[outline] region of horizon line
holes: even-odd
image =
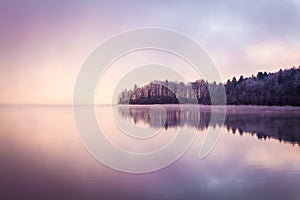
[[[65,103],[0,103],[0,107],[11,106],[25,106],[32,107],[47,106],[51,107],[54,106],[65,107],[82,106],[102,106],[119,105],[117,104],[111,104],[107,103],[101,104],[102,103],[94,104],[81,104]]]

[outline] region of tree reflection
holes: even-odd
[[[226,110],[227,111],[225,121],[223,126],[227,128],[227,130],[236,135],[237,131],[240,135],[246,134],[250,134],[257,137],[259,139],[275,139],[279,141],[300,145],[300,114],[299,110],[280,108],[250,106],[250,107],[229,106]],[[142,123],[149,126],[151,128],[161,128],[162,126],[166,129],[173,128],[179,128],[185,126],[199,130],[207,129],[210,126],[221,126],[222,124],[217,121],[211,121],[211,107],[207,106],[175,105],[164,105],[162,109],[153,111],[150,106],[119,106],[118,109],[119,114],[125,119],[132,119],[134,123]]]

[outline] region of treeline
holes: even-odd
[[[235,77],[232,80],[228,80],[225,86],[226,93],[227,97],[227,103],[232,104],[241,105],[239,104],[248,105],[287,105],[300,106],[300,67],[298,68],[293,67],[293,68],[286,70],[280,70],[275,73],[259,72],[257,76],[253,76],[249,78],[244,78],[242,75],[237,81]]]
[[[139,88],[136,84],[132,90],[125,89],[119,96],[118,104],[169,104],[188,103],[195,104],[212,105],[211,96],[214,95],[214,100],[213,104],[225,104],[225,100],[221,92],[226,93],[226,100],[227,104],[232,105],[287,105],[300,106],[300,68],[294,68],[279,71],[275,73],[260,72],[255,76],[244,78],[242,75],[238,80],[234,77],[226,82],[225,84],[209,83],[204,80],[199,80],[192,82],[186,84],[182,82],[154,81]]]

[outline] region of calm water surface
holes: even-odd
[[[283,199],[300,200],[300,108],[290,107],[277,107],[231,106],[227,108],[227,114],[224,124],[218,121],[210,121],[211,114],[210,107],[202,106],[184,106],[184,110],[172,105],[163,107],[155,113],[151,112],[150,106],[115,106],[113,113],[110,106],[100,106],[95,108],[96,113],[99,124],[111,142],[120,147],[131,151],[144,152],[156,149],[168,143],[176,134],[178,130],[197,133],[197,137],[192,145],[181,158],[168,167],[151,173],[141,174],[128,174],[111,169],[101,164],[89,154],[82,144],[76,131],[72,107],[64,106],[0,106],[0,199],[252,199]],[[200,147],[209,129],[214,129],[221,132],[221,137],[212,152],[204,160],[197,159]],[[116,121],[124,126],[141,128],[147,130],[157,131],[156,135],[150,139],[144,140],[133,138],[121,132],[119,128],[115,125]],[[77,109],[85,109],[84,106]]]

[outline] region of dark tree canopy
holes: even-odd
[[[252,76],[245,79],[242,75],[238,80],[234,77],[226,82],[225,84],[209,83],[204,80],[199,80],[192,82],[186,84],[182,82],[172,82],[167,80],[163,81],[154,81],[141,87],[135,86],[133,90],[129,90],[125,89],[119,96],[118,104],[172,104],[185,103],[211,105],[211,95],[218,95],[224,87],[225,88],[227,104],[232,105],[285,105],[300,106],[300,68],[294,68],[283,70],[280,69],[277,73],[258,72],[257,76]],[[221,104],[225,102],[219,101],[221,102],[212,102],[215,104]],[[217,100],[221,98],[215,96]]]
[[[227,98],[227,104],[246,105],[287,105],[300,106],[300,68],[293,68],[285,70],[279,70],[278,72],[274,73],[259,72],[256,77],[252,77],[243,79],[236,82],[228,80],[225,86]]]

